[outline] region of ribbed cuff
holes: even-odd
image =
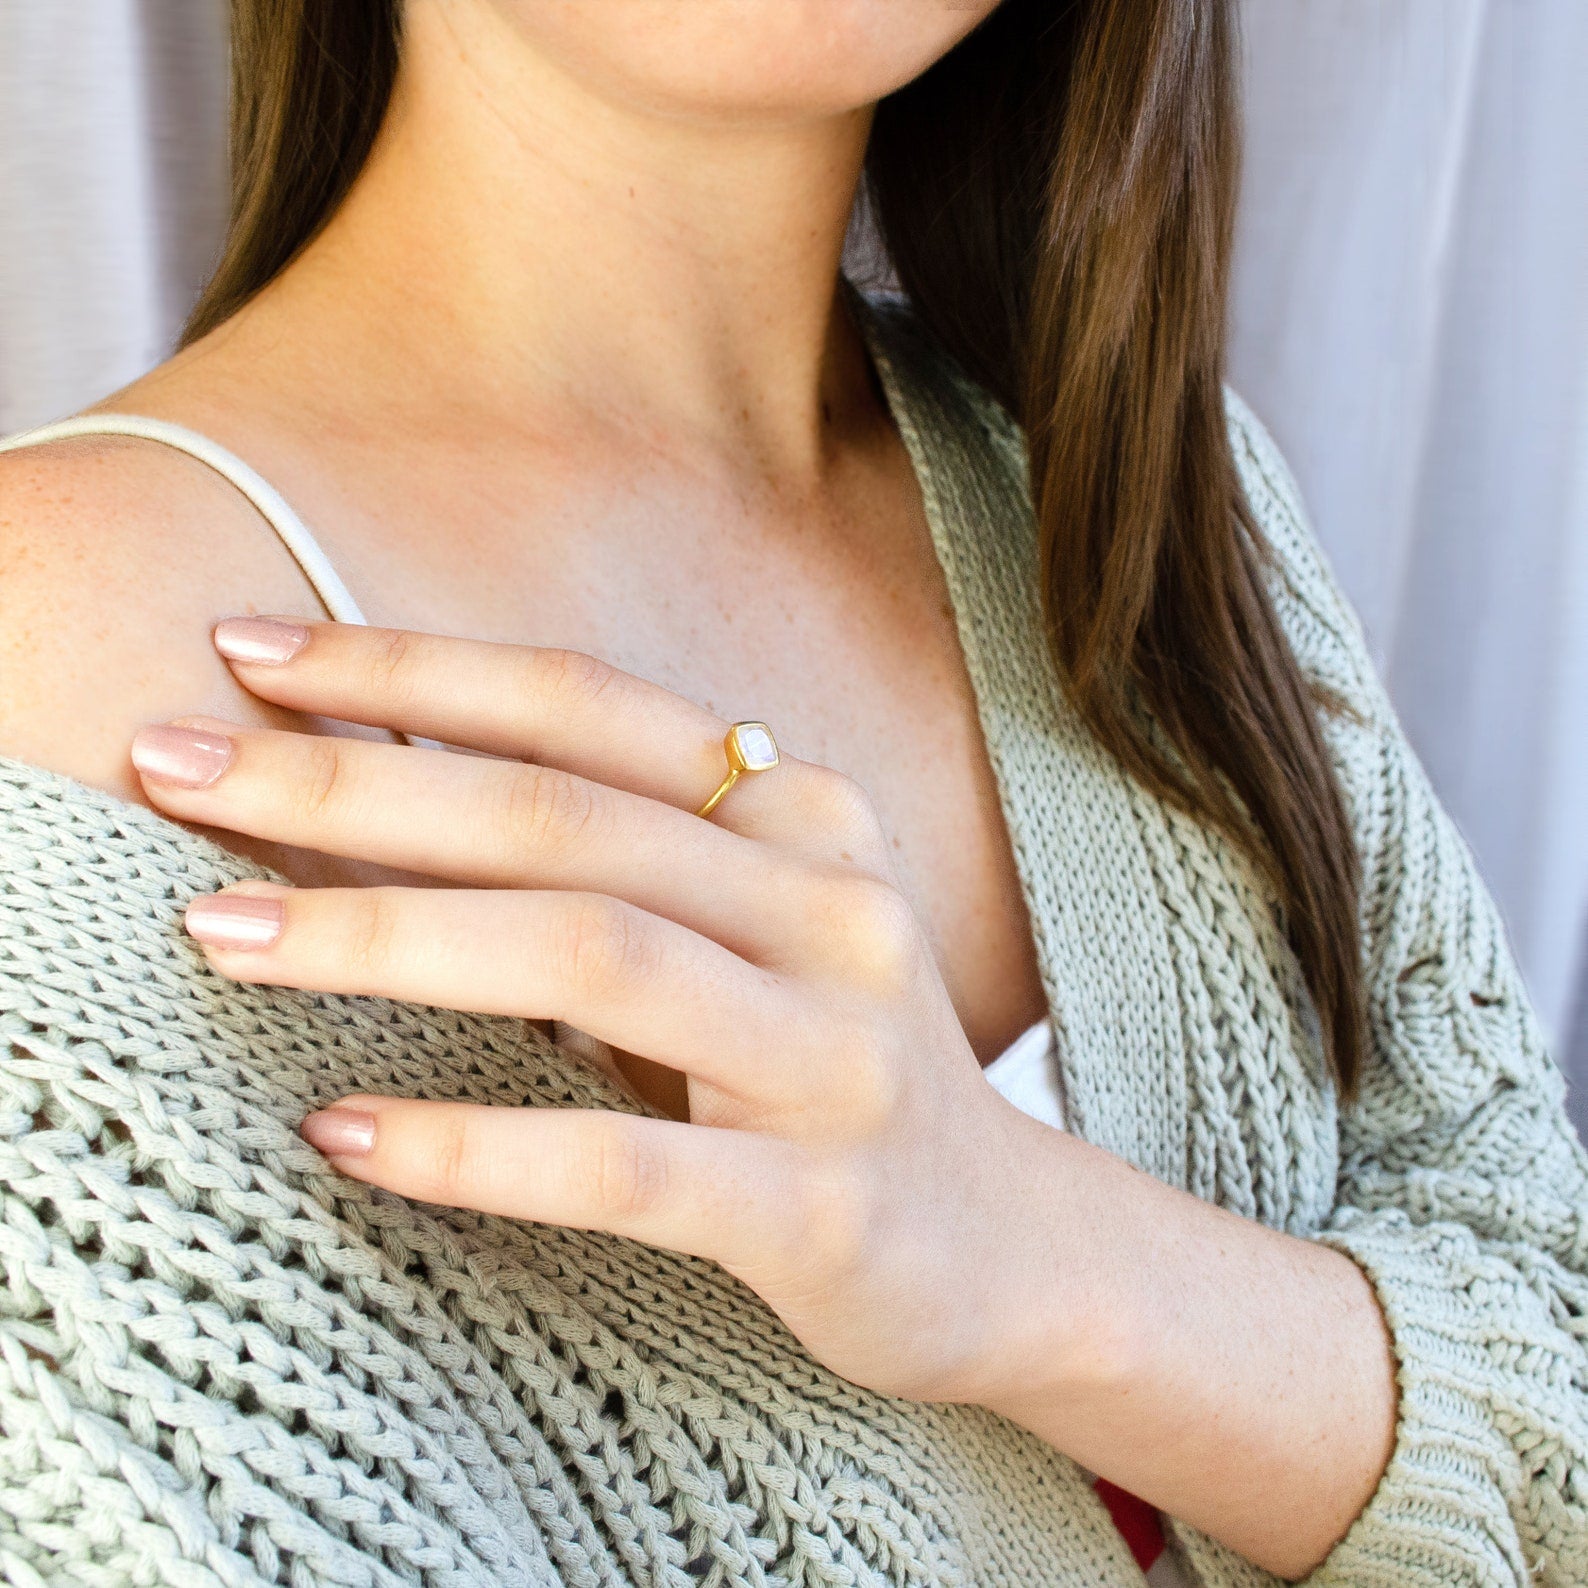
[[[1372,1282],[1386,1317],[1398,1366],[1399,1409],[1395,1449],[1375,1494],[1343,1539],[1305,1581],[1308,1588],[1455,1588],[1588,1582],[1582,1512],[1570,1513],[1561,1490],[1575,1456],[1528,1414],[1543,1386],[1529,1383],[1557,1354],[1548,1338],[1555,1330],[1540,1301],[1510,1265],[1486,1253],[1469,1230],[1454,1224],[1415,1225],[1397,1210],[1365,1214],[1342,1209],[1336,1226],[1316,1238],[1353,1259]],[[1527,1535],[1547,1541],[1537,1550],[1525,1541],[1512,1515],[1525,1518]],[[1529,1338],[1516,1338],[1518,1316],[1527,1322]],[[1572,1343],[1557,1335],[1567,1357]],[[1526,1472],[1519,1449],[1528,1449]]]

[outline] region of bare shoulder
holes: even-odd
[[[130,799],[142,799],[126,753],[138,725],[196,711],[258,723],[279,719],[235,684],[209,643],[212,624],[227,613],[318,611],[312,591],[265,521],[229,483],[198,462],[164,445],[119,436],[60,441],[0,454],[0,755],[41,765]]]

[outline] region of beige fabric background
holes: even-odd
[[[1576,1088],[1579,1127],[1588,1121],[1588,366],[1588,97],[1588,0],[1246,0],[1249,115],[1247,170],[1233,307],[1232,377],[1285,447],[1345,586],[1360,610],[1412,736],[1500,899],[1543,1020]],[[0,0],[0,433],[66,413],[162,357],[213,253],[223,220],[224,24],[221,0]]]

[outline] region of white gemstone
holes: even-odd
[[[736,729],[737,746],[746,768],[751,771],[760,771],[769,769],[777,764],[778,754],[770,733],[764,725],[756,723],[738,725]]]

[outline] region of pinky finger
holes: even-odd
[[[795,1201],[798,1149],[768,1136],[608,1111],[497,1108],[480,1105],[355,1095],[306,1118],[300,1130],[343,1173],[420,1201],[580,1229],[595,1229],[711,1260],[735,1271],[774,1268]]]

